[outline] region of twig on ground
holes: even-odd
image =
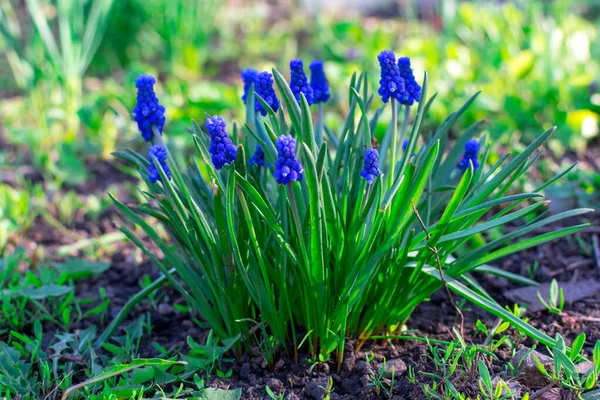
[[[590,259],[581,259],[570,264],[565,267],[558,270],[552,271],[547,274],[547,276],[551,278],[561,274],[565,272],[571,271],[580,267],[585,267],[590,266],[594,264],[594,261]]]
[[[443,284],[446,290],[450,300],[453,306],[461,318],[460,331],[462,336],[464,337],[464,326],[465,320],[464,315],[460,309],[457,305],[451,292],[445,280],[440,258],[438,253],[437,248],[429,246],[426,246],[435,256],[439,274]],[[411,204],[413,211],[425,232],[428,239],[431,237],[413,202],[415,201],[411,201]]]
[[[543,394],[553,388],[556,384],[556,382],[553,382],[545,386],[539,390],[529,397],[530,400],[532,400],[538,398]]]

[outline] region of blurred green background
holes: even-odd
[[[565,204],[594,205],[599,191],[598,151],[600,115],[600,40],[600,1],[564,1],[350,0],[322,1],[164,0],[0,0],[0,253],[7,236],[21,232],[57,198],[63,203],[51,217],[62,226],[69,227],[69,207],[84,208],[93,216],[109,205],[101,193],[95,201],[79,196],[80,188],[94,178],[99,164],[112,163],[112,150],[142,145],[130,114],[135,102],[134,78],[140,73],[150,73],[158,78],[157,93],[167,109],[166,134],[172,144],[183,149],[189,144],[189,119],[203,120],[206,114],[222,113],[228,120],[244,121],[239,71],[246,67],[287,71],[290,58],[323,59],[334,96],[326,108],[326,122],[333,130],[338,129],[347,106],[343,96],[353,71],[370,70],[372,85],[378,82],[377,54],[385,48],[412,59],[416,76],[429,72],[431,92],[439,93],[425,123],[433,129],[477,91],[483,92],[462,119],[463,127],[483,118],[490,122],[486,127],[497,154],[519,147],[554,124],[558,128],[538,173],[547,177],[572,160],[582,160],[581,168],[571,173],[555,197],[568,199]]]

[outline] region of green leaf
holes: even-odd
[[[50,297],[57,297],[62,296],[73,291],[73,287],[65,286],[63,285],[50,284],[35,288],[23,288],[15,290],[5,289],[2,291],[2,295],[8,297],[25,297],[33,299],[38,300],[44,299]]]
[[[581,332],[575,339],[572,344],[571,351],[569,354],[569,356],[571,360],[576,361],[585,343],[586,337],[585,333]]]
[[[71,393],[84,387],[101,382],[112,377],[117,376],[135,369],[140,368],[154,366],[162,367],[160,366],[186,365],[187,363],[183,361],[174,361],[159,359],[137,359],[128,364],[121,364],[113,367],[85,381],[71,387],[66,390],[60,400],[66,400]]]
[[[94,262],[82,259],[70,258],[63,262],[56,262],[52,265],[68,279],[77,279],[101,273],[107,270],[110,266],[110,262]]]
[[[242,393],[242,389],[240,388],[233,390],[226,390],[215,388],[208,388],[203,390],[200,400],[240,400]]]

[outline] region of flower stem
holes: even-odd
[[[405,107],[404,114],[404,118],[402,126],[400,132],[400,137],[405,138],[406,138],[406,133],[408,128],[408,124],[410,119],[410,108],[407,104]]]
[[[318,116],[317,120],[316,139],[316,143],[318,148],[322,145],[324,138],[324,116],[323,103],[321,102],[319,103],[318,104]]]
[[[390,147],[391,149],[390,164],[388,176],[388,187],[391,188],[393,184],[394,178],[394,173],[396,164],[397,156],[398,127],[398,121],[397,102],[393,97],[391,100],[392,116],[392,137]]]

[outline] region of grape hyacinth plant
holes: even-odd
[[[273,111],[277,112],[279,108],[279,101],[273,88],[273,77],[271,73],[265,71],[257,74],[254,82],[256,95],[260,96]],[[255,104],[255,108],[256,112],[264,116],[268,115],[267,114],[267,110],[263,106],[257,99]]]
[[[233,163],[236,157],[237,149],[229,137],[226,131],[226,123],[223,117],[219,116],[207,117],[206,126],[207,130],[210,136],[211,142],[208,150],[211,155],[212,162],[217,170],[221,169],[224,165]]]
[[[142,136],[146,142],[152,141],[154,137],[153,126],[159,134],[162,134],[165,122],[165,107],[160,105],[157,97],[154,91],[155,78],[150,75],[142,74],[136,79],[135,84],[137,88],[137,103],[132,113]]]
[[[313,102],[313,90],[304,71],[303,62],[299,59],[290,61],[290,87],[297,101],[300,102],[300,97],[302,93],[310,106]]]
[[[279,137],[276,141],[276,145],[278,157],[275,163],[275,168],[274,177],[277,183],[284,185],[288,185],[289,183],[302,180],[303,166],[296,160],[296,140],[289,135]]]
[[[324,103],[328,101],[330,97],[329,85],[327,79],[325,75],[323,61],[321,60],[313,60],[310,65],[309,68],[311,72],[310,86],[313,92],[313,97],[314,103]]]
[[[242,100],[246,105],[247,96],[248,98],[248,93],[251,89],[255,83],[258,73],[259,72],[251,68],[247,68],[241,71],[241,76],[243,83],[243,91]]]
[[[469,139],[466,143],[464,147],[464,152],[463,156],[461,160],[457,166],[460,170],[465,170],[469,168],[469,163],[471,162],[475,170],[479,168],[478,153],[480,149],[480,142],[474,139]]]
[[[150,147],[148,155],[150,163],[148,167],[149,180],[152,184],[162,179],[155,164],[153,159],[156,159],[162,168],[165,174],[170,181],[171,175],[169,167],[167,165],[167,149],[163,146],[158,145],[154,145]]]
[[[258,167],[262,167],[266,166],[267,168],[269,167],[269,163],[265,163],[265,154],[263,149],[261,145],[260,144],[256,144],[255,151],[253,155],[250,159],[249,161],[249,165],[253,165]]]
[[[316,142],[319,146],[323,143],[324,127],[324,113],[323,104],[329,100],[330,94],[329,85],[324,70],[324,65],[322,60],[315,60],[311,62],[310,67],[311,74],[310,85],[313,91],[313,102],[317,103],[318,111],[316,134]]]
[[[536,282],[490,265],[495,261],[514,253],[577,232],[588,224],[568,225],[569,218],[589,212],[583,208],[550,215],[542,191],[570,170],[527,192],[516,193],[513,184],[531,168],[554,129],[547,130],[522,151],[505,155],[492,165],[485,164],[490,144],[483,146],[477,165],[467,165],[463,172],[456,167],[467,154],[472,162],[477,152],[469,140],[482,134],[483,120],[465,128],[458,122],[477,94],[432,132],[421,129],[432,98],[427,99],[427,74],[422,78],[416,110],[405,104],[404,134],[398,137],[396,103],[404,100],[395,96],[406,87],[392,52],[381,52],[382,79],[379,91],[384,103],[373,102],[365,72],[350,79],[346,120],[341,129],[318,143],[308,101],[298,102],[293,90],[278,71],[258,73],[255,91],[274,111],[280,107],[272,83],[276,84],[282,107],[279,114],[239,129],[233,124],[233,137],[240,142],[237,148],[228,139],[223,118],[210,117],[205,130],[194,121],[192,127],[197,154],[190,168],[181,168],[169,157],[170,179],[161,180],[142,193],[148,201],[131,208],[113,197],[114,202],[130,223],[142,229],[160,252],[136,236],[139,230],[122,228],[214,331],[216,336],[230,344],[236,357],[256,344],[270,367],[280,352],[307,351],[313,360],[323,362],[335,355],[341,368],[346,338],[356,338],[359,347],[373,336],[394,336],[411,323],[410,317],[415,308],[441,289],[450,291],[510,324],[526,335],[551,348],[556,341],[502,307],[476,282],[480,274],[492,274],[530,286]],[[383,136],[372,131],[386,101],[391,100],[393,112],[390,125]],[[135,165],[145,177],[150,161],[131,150],[117,154]],[[273,164],[276,168],[257,171],[248,164],[260,165],[259,160]],[[155,218],[169,233],[168,241],[148,219]],[[395,159],[401,137],[408,138],[405,150]],[[551,224],[565,219],[567,226],[553,229]],[[153,159],[164,159],[162,151],[153,150]],[[250,163],[246,156],[248,149],[256,149]],[[514,228],[497,236],[508,223]],[[414,154],[418,139],[421,150]],[[373,144],[382,143],[377,151]]]
[[[400,57],[398,60],[398,67],[400,75],[404,82],[404,90],[400,94],[398,99],[401,104],[408,106],[412,106],[415,102],[419,102],[421,94],[421,88],[414,76],[409,57]]]
[[[404,80],[401,76],[396,60],[395,54],[389,50],[384,50],[378,56],[381,72],[378,92],[381,97],[383,102],[387,103],[390,99],[394,99],[400,101],[401,97],[405,90],[405,84]]]
[[[361,172],[361,177],[365,179],[368,184],[374,184],[375,180],[379,175],[378,165],[379,155],[377,149],[373,148],[368,148],[365,153],[363,170]]]

